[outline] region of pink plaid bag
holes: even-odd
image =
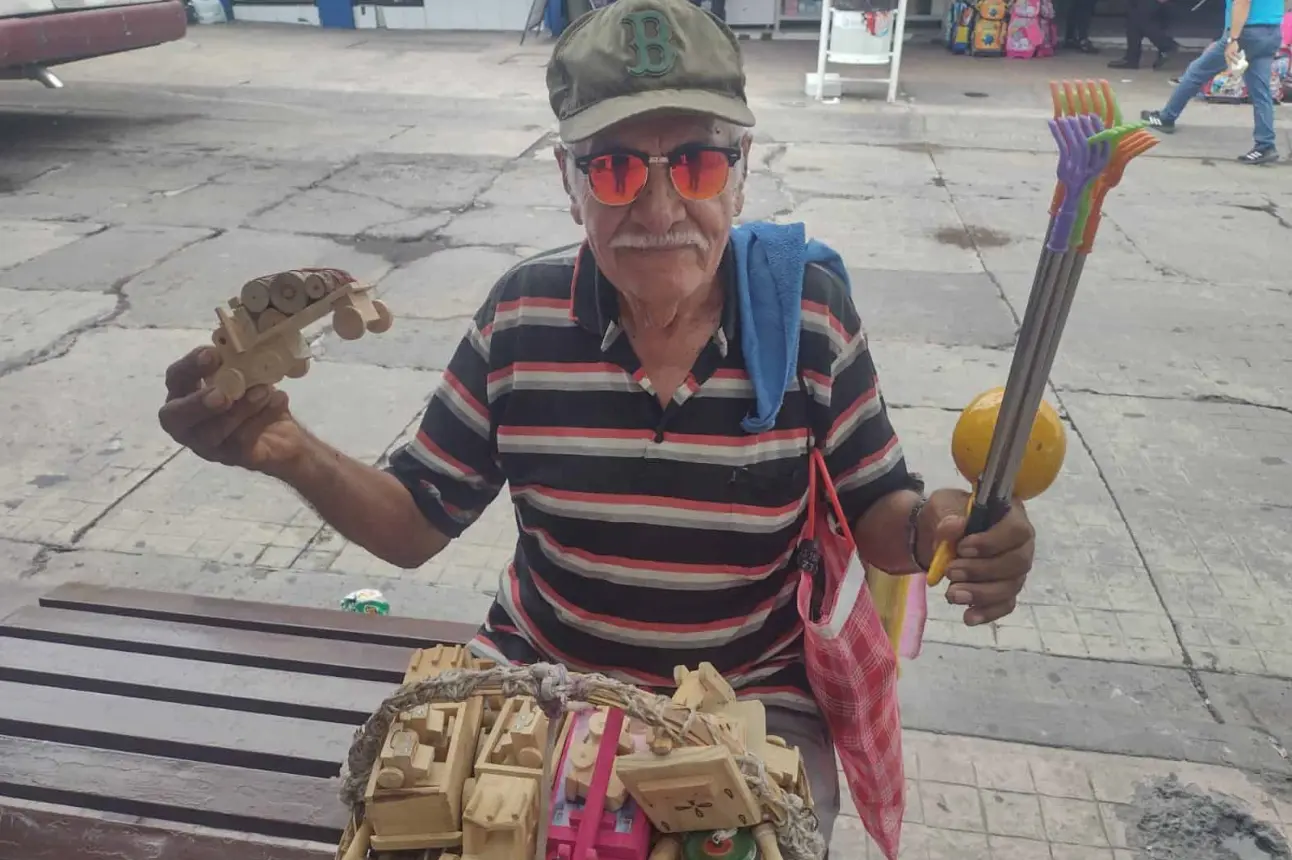
[[[865,573],[820,449],[811,453],[808,518],[798,556],[800,572],[796,603],[804,626],[805,663],[815,699],[831,732],[854,803],[867,831],[889,860],[897,858],[905,801],[905,791],[897,685],[897,658],[866,587]]]

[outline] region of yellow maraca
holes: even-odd
[[[1056,410],[1046,400],[1041,400],[1014,484],[1013,496],[1025,501],[1036,497],[1050,487],[1059,474],[1066,454],[1066,433]],[[984,472],[1005,389],[997,387],[980,394],[961,413],[952,435],[952,456],[959,472],[976,487],[979,478]],[[927,577],[928,586],[937,586],[945,576],[946,568],[955,556],[951,544],[944,543],[938,546]],[[971,494],[970,509],[974,505]]]

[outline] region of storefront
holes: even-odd
[[[232,0],[233,17],[237,20],[348,28],[370,28],[521,32],[530,21],[535,0],[364,0],[316,0],[309,2],[286,0]],[[816,40],[820,31],[823,0],[726,0],[726,21],[743,36]],[[949,0],[909,0],[907,22],[941,22]],[[601,5],[604,0],[569,0],[572,12],[576,14],[593,5]]]
[[[798,38],[814,40],[819,36],[822,17],[823,0],[726,0],[727,22],[737,30],[752,28],[770,32],[773,38]],[[909,0],[906,17],[906,22],[940,22],[946,14],[947,0]]]
[[[524,28],[534,0],[366,0],[316,0],[308,3],[283,0],[232,0],[234,20],[279,23],[296,23],[317,26],[366,29],[375,28],[430,30],[520,32]]]

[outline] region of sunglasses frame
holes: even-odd
[[[659,164],[668,166],[669,181],[684,200],[699,201],[713,199],[723,193],[730,184],[731,169],[739,163],[743,156],[742,150],[738,147],[723,146],[712,144],[684,144],[664,155],[652,155],[636,150],[620,147],[614,147],[581,156],[574,159],[575,167],[586,176],[589,176],[591,166],[596,159],[608,156],[625,156],[637,158],[646,165],[649,180],[649,172],[651,165]],[[683,156],[701,152],[715,152],[725,156],[728,164],[728,175],[723,187],[711,197],[703,198],[692,198],[685,195],[678,189],[671,170]],[[630,205],[637,200],[647,183],[643,183],[632,198],[622,203],[607,203],[597,198],[604,206],[625,206]],[[590,182],[590,189],[596,198],[596,193]]]

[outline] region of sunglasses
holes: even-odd
[[[623,206],[632,203],[646,186],[651,164],[667,165],[672,185],[682,198],[693,201],[709,200],[721,194],[727,187],[732,167],[738,163],[742,155],[740,148],[709,145],[685,145],[666,155],[654,156],[631,150],[618,150],[575,158],[575,166],[587,176],[592,194],[602,205]]]

